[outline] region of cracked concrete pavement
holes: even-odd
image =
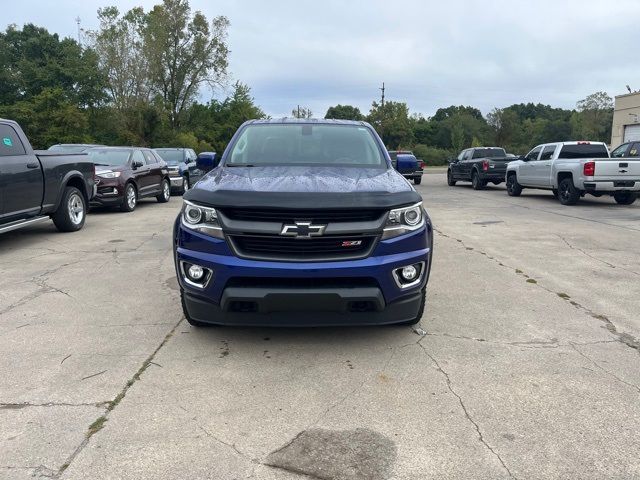
[[[405,327],[325,329],[194,329],[183,321],[170,251],[171,224],[181,202],[179,197],[163,205],[144,200],[133,214],[102,211],[91,215],[81,233],[60,235],[47,223],[0,237],[0,478],[121,479],[273,479],[336,478],[449,479],[640,478],[640,319],[638,315],[640,260],[640,205],[620,207],[608,199],[587,199],[575,208],[561,207],[548,193],[526,191],[521,198],[509,198],[501,186],[478,192],[464,185],[448,188],[443,174],[429,174],[419,188],[436,227],[435,259],[425,314],[417,329]]]

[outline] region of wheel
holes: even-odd
[[[165,203],[169,201],[171,194],[171,189],[169,180],[165,179],[162,180],[161,188],[161,192],[156,198],[159,203]]]
[[[184,293],[181,289],[180,296],[181,294],[181,302],[185,318],[189,324],[195,327],[202,328],[212,327],[216,325],[214,324],[206,323],[195,320],[191,318],[186,308],[184,298]]]
[[[190,190],[191,187],[189,177],[188,175],[184,175],[183,180],[183,185],[181,193],[183,194]]]
[[[59,231],[64,232],[71,232],[80,230],[83,226],[85,222],[87,209],[85,198],[77,188],[68,185],[64,190],[61,202],[58,208],[51,218]]]
[[[521,195],[523,189],[521,185],[518,183],[516,174],[514,173],[508,175],[506,182],[507,191],[508,195],[516,197]]]
[[[558,189],[558,198],[561,204],[566,205],[575,205],[580,198],[580,191],[576,189],[573,183],[572,178],[564,178],[560,183]]]
[[[422,177],[420,176],[416,177],[414,177],[413,180],[415,185],[420,185],[421,183]]]
[[[482,190],[486,185],[486,181],[480,179],[478,172],[475,169],[472,173],[472,188],[475,190]]]
[[[630,205],[634,203],[637,198],[637,194],[633,192],[623,191],[619,192],[615,192],[613,196],[616,202],[621,205]]]
[[[552,189],[552,193],[554,197],[554,198],[558,199],[558,190],[556,189]]]
[[[135,210],[138,200],[136,186],[132,183],[127,183],[125,187],[125,192],[122,204],[121,203],[120,210],[123,212],[131,212]]]
[[[457,182],[454,180],[453,175],[451,169],[447,170],[447,182],[449,186],[455,186]]]
[[[395,325],[404,326],[415,325],[420,321],[423,315],[425,307],[426,299],[426,285],[421,291],[421,301],[419,309],[417,314],[415,318],[405,322],[398,323]]]

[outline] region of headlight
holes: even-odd
[[[114,178],[118,178],[121,174],[121,172],[117,171],[105,171],[101,172],[97,172],[96,174],[98,177],[110,179]]]
[[[410,206],[392,210],[389,213],[387,222],[383,233],[382,240],[396,237],[419,229],[425,225],[425,217],[421,202]]]
[[[224,238],[223,232],[218,220],[217,211],[213,208],[200,205],[184,200],[181,216],[182,220],[182,224],[186,227],[207,235],[218,238]]]

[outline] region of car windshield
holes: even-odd
[[[473,158],[492,158],[505,157],[506,155],[505,151],[501,148],[476,148],[473,154]]]
[[[156,153],[158,153],[162,158],[168,165],[177,165],[184,161],[184,155],[182,150],[170,149],[155,149]]]
[[[246,126],[230,152],[228,166],[264,166],[268,165],[315,166],[341,166],[386,167],[382,153],[368,127],[357,125],[298,124],[259,124]]]
[[[98,165],[119,166],[126,164],[132,151],[128,149],[91,149],[87,151],[89,160]]]

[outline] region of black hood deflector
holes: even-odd
[[[186,200],[201,204],[219,208],[246,207],[261,209],[316,209],[320,208],[333,209],[373,208],[387,209],[418,203],[422,201],[422,197],[414,190],[395,192],[351,192],[347,193],[327,192],[267,192],[224,190],[209,191],[198,188],[187,191],[183,197]]]

